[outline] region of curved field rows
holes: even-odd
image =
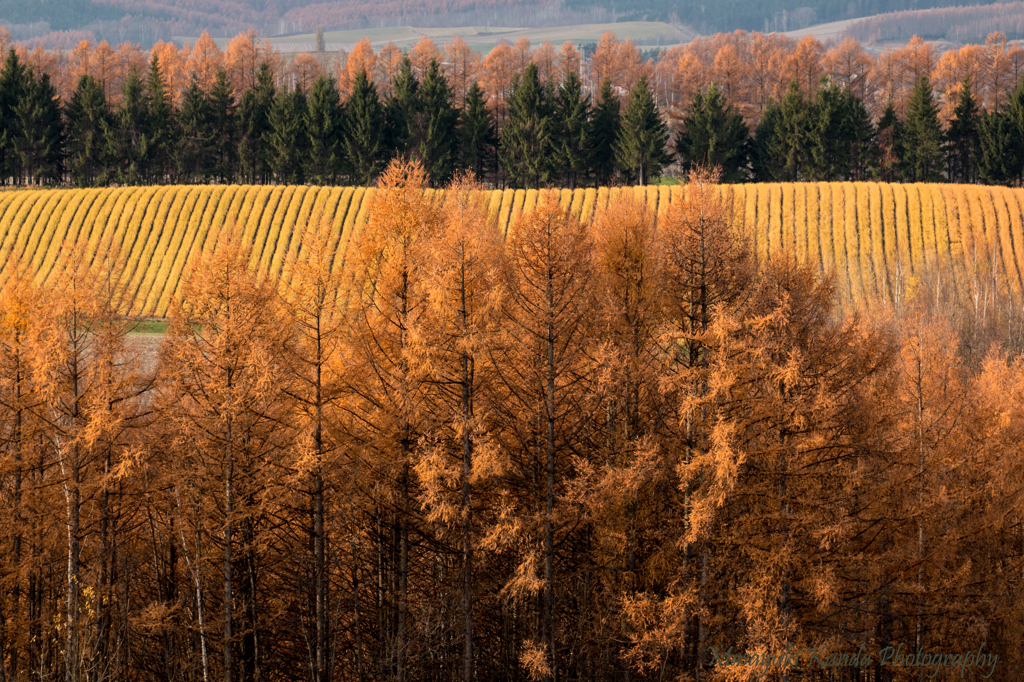
[[[164,316],[189,264],[214,243],[226,225],[236,224],[253,248],[251,262],[262,278],[289,279],[289,263],[302,249],[303,226],[325,220],[336,234],[338,249],[334,270],[344,268],[345,251],[368,217],[376,190],[350,187],[178,186],[76,190],[26,190],[0,193],[0,278],[25,270],[39,282],[53,283],[77,244],[79,256],[91,261],[100,253],[113,252],[122,261],[124,283],[134,295],[135,315]],[[722,186],[723,198],[736,230],[747,237],[758,260],[785,249],[822,269],[836,268],[836,280],[844,305],[851,307],[904,295],[930,273],[963,287],[996,290],[1024,299],[1024,189],[946,185],[894,185],[875,183],[808,183]],[[504,235],[520,216],[546,201],[555,201],[587,223],[626,192],[647,203],[662,221],[685,194],[684,186],[639,188],[609,188],[491,191],[483,204]],[[430,198],[437,201],[443,193],[430,191]]]

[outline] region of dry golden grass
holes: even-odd
[[[87,261],[110,249],[124,261],[126,281],[135,295],[135,311],[145,315],[164,315],[191,261],[215,243],[222,231],[233,225],[252,248],[252,264],[265,278],[288,280],[290,263],[301,257],[306,226],[326,219],[334,235],[336,254],[333,270],[344,270],[348,245],[368,219],[374,189],[246,186],[186,187],[182,186],[79,190],[26,190],[0,193],[0,277],[13,271],[19,254],[39,282],[59,274],[69,246],[78,242]],[[1024,190],[930,185],[907,186],[870,183],[724,185],[718,189],[735,230],[748,238],[759,261],[783,249],[825,270],[835,267],[840,292],[847,307],[869,304],[878,297],[891,298],[911,283],[925,265],[934,265],[958,281],[982,263],[1015,298],[1024,298]],[[504,233],[511,222],[545,202],[553,202],[589,223],[620,196],[634,197],[661,218],[687,194],[685,185],[669,186],[492,191],[481,202]],[[429,192],[428,201],[441,201],[442,192]]]

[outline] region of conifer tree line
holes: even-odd
[[[1016,70],[1017,86],[1007,70],[1018,53],[997,40],[986,46],[1002,71],[980,69],[984,54],[948,51],[937,63],[925,43],[913,40],[900,57],[882,55],[874,70],[903,71],[883,88],[865,89],[869,61],[849,39],[827,53],[804,40],[787,52],[760,34],[750,34],[770,69],[774,63],[790,81],[752,92],[750,83],[764,81],[738,61],[736,46],[724,39],[686,49],[673,71],[671,50],[657,64],[641,63],[633,45],[605,37],[586,68],[570,43],[557,56],[547,43],[530,55],[528,42],[484,59],[475,76],[456,60],[472,61],[466,51],[416,47],[403,56],[395,47],[386,55],[395,65],[384,80],[368,41],[355,47],[336,79],[308,55],[298,55],[285,82],[277,72],[276,54],[251,50],[250,61],[266,58],[245,78],[229,75],[227,62],[209,58],[182,80],[179,54],[169,46],[153,48],[148,68],[129,67],[116,93],[104,78],[84,72],[66,98],[60,98],[39,55],[9,50],[0,79],[0,175],[6,183],[75,186],[182,183],[289,183],[372,185],[392,158],[419,159],[436,187],[444,186],[458,170],[470,170],[489,186],[518,188],[651,183],[670,167],[675,175],[701,164],[720,165],[724,182],[865,180],[1019,184],[1024,174],[1024,69]],[[695,52],[717,50],[712,79],[687,72]],[[193,54],[218,50],[209,38]],[[933,77],[943,84],[939,95],[932,88]],[[828,74],[817,62],[833,65]],[[689,87],[663,85],[688,81]]]
[[[522,213],[505,238],[488,218],[472,176],[458,174],[440,203],[427,200],[428,173],[420,162],[394,162],[385,169],[365,228],[353,238],[339,270],[329,227],[311,222],[287,289],[256,276],[242,235],[228,225],[185,277],[158,351],[128,335],[130,299],[118,261],[67,245],[57,283],[42,291],[26,276],[4,282],[0,298],[0,668],[6,680],[501,680],[820,679],[831,674],[870,680],[910,680],[932,671],[878,658],[884,647],[949,654],[981,651],[994,662],[965,667],[963,679],[1018,680],[1024,667],[1024,543],[1022,539],[1024,319],[988,285],[991,273],[980,268],[974,281],[991,305],[978,306],[938,273],[917,272],[893,305],[865,317],[839,314],[834,280],[784,254],[755,266],[750,247],[734,234],[711,171],[692,172],[685,198],[659,219],[626,192],[590,226],[551,203]],[[713,653],[780,654],[791,647],[803,653],[793,670],[729,667]],[[806,651],[855,659],[840,670],[822,668]]]

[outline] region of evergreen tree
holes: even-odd
[[[420,141],[420,115],[422,107],[419,95],[419,84],[412,70],[410,58],[407,56],[403,59],[400,71],[392,80],[393,93],[387,103],[388,144],[394,156],[411,156],[418,150]]]
[[[589,135],[592,145],[590,152],[591,172],[598,185],[609,185],[613,180],[616,168],[615,163],[614,142],[618,137],[621,124],[620,117],[620,103],[613,91],[610,80],[606,79],[601,87],[599,100],[591,118]]]
[[[214,84],[207,97],[207,107],[211,132],[216,142],[211,150],[209,161],[211,176],[220,182],[229,183],[234,181],[237,173],[238,127],[236,102],[227,78],[227,73],[222,69],[217,72]]]
[[[419,155],[428,174],[432,185],[436,187],[447,185],[454,172],[457,158],[457,127],[459,116],[452,103],[452,93],[448,83],[436,60],[431,59],[430,65],[421,85],[420,96],[424,129],[419,147]]]
[[[323,185],[335,183],[340,172],[341,156],[341,139],[344,123],[344,110],[341,104],[341,97],[334,78],[321,77],[313,84],[306,113],[305,129],[308,136],[309,153],[306,174],[313,182]]]
[[[905,125],[904,162],[906,177],[910,182],[932,182],[941,180],[943,132],[938,118],[939,110],[934,100],[932,88],[927,78],[922,75],[914,89],[908,107]]]
[[[621,173],[631,181],[635,179],[642,185],[648,184],[651,179],[659,177],[663,167],[671,162],[671,155],[667,150],[669,135],[667,126],[661,117],[657,105],[652,96],[645,78],[641,77],[635,84],[630,94],[626,110],[623,115],[620,130],[614,146],[616,164]]]
[[[155,53],[151,60],[146,82],[146,93],[149,103],[148,157],[146,161],[149,182],[162,183],[167,179],[173,157],[175,142],[174,128],[175,124],[170,94],[167,90],[159,64],[158,57]]]
[[[978,179],[983,183],[989,185],[1009,185],[1018,177],[1019,172],[1014,165],[1015,157],[1014,150],[1015,142],[1013,136],[1009,117],[1003,112],[998,110],[990,114],[983,109],[980,115],[978,129],[977,165]]]
[[[778,159],[772,155],[778,152],[780,146],[779,131],[781,112],[779,104],[773,100],[769,100],[763,112],[755,132],[754,139],[752,143],[751,164],[753,173],[753,179],[758,182],[769,182],[778,180],[783,176]]]
[[[270,181],[270,173],[264,141],[264,137],[269,131],[270,112],[275,100],[275,90],[273,82],[273,75],[268,65],[264,61],[258,69],[256,84],[242,95],[238,109],[238,158],[241,175],[253,183]]]
[[[106,174],[106,161],[104,132],[108,124],[109,111],[102,87],[96,79],[84,74],[79,80],[66,110],[67,126],[66,163],[72,184],[79,187],[90,187],[104,182]]]
[[[902,180],[905,154],[904,148],[905,132],[903,123],[897,116],[893,102],[889,100],[878,125],[878,175],[880,180],[884,182],[898,182]]]
[[[1007,156],[1005,163],[1010,179],[1020,182],[1024,177],[1024,76],[1010,95],[1003,112],[1008,139],[1005,149]]]
[[[381,124],[385,113],[375,86],[368,78],[364,69],[357,74],[346,109],[345,132],[343,142],[348,172],[354,183],[367,186],[372,184],[385,166],[389,158],[386,149],[385,132]]]
[[[844,89],[844,95],[847,126],[850,133],[849,143],[850,147],[850,158],[849,179],[856,181],[864,181],[870,179],[878,163],[877,150],[877,130],[863,101],[848,89]]]
[[[760,162],[763,171],[773,166],[777,168],[772,179],[794,182],[803,178],[811,159],[810,152],[810,131],[811,115],[809,103],[805,99],[796,82],[792,81],[785,95],[779,103],[771,124],[774,128],[770,131],[765,129],[767,136],[764,145],[759,145],[759,154],[763,156]],[[761,125],[757,131],[760,136]]]
[[[742,182],[746,178],[751,144],[749,132],[741,116],[734,107],[728,104],[716,85],[712,84],[705,93],[695,93],[690,112],[683,118],[683,128],[676,142],[677,153],[685,166],[692,168],[700,164],[721,168],[721,181],[728,183]]]
[[[39,184],[59,182],[63,176],[63,159],[65,130],[56,92],[50,81],[49,75],[43,72],[38,79],[29,71],[28,91],[15,108],[17,127],[12,151],[17,155],[17,164],[27,181]]]
[[[0,175],[5,185],[9,179],[19,184],[23,175],[20,156],[15,148],[15,142],[21,135],[19,116],[17,111],[19,104],[23,102],[29,93],[31,76],[12,47],[8,52],[0,78]]]
[[[135,185],[142,184],[147,176],[146,164],[149,157],[149,126],[150,104],[145,88],[137,72],[133,69],[129,74],[122,87],[122,103],[115,111],[110,123],[106,126],[104,131],[113,177],[119,184]]]
[[[467,92],[464,106],[460,116],[458,130],[458,149],[461,166],[473,172],[478,178],[482,178],[494,169],[497,139],[493,119],[486,105],[486,96],[479,84],[474,82]]]
[[[539,81],[537,67],[530,63],[521,75],[517,74],[512,80],[512,93],[510,98],[508,120],[502,131],[499,156],[502,166],[506,171],[513,186],[538,188],[549,180],[551,172],[553,144],[551,112],[545,90]]]
[[[270,129],[265,139],[273,172],[279,182],[293,184],[301,184],[305,182],[306,153],[308,148],[309,139],[305,127],[307,112],[307,100],[300,87],[296,87],[291,93],[286,90],[279,91],[270,115]]]
[[[967,76],[962,84],[946,136],[946,152],[949,181],[957,183],[974,183],[977,177],[978,156],[980,145],[979,128],[980,118],[978,106],[971,91],[971,79]]]
[[[810,152],[807,170],[807,177],[814,180],[833,181],[862,179],[872,164],[874,129],[863,103],[848,89],[835,84],[821,86],[808,112],[807,140]]]
[[[570,71],[558,89],[555,105],[555,120],[554,161],[561,174],[561,183],[574,190],[585,179],[590,166],[590,132],[589,128],[590,108],[589,96],[583,94],[581,81],[574,71]]]
[[[211,123],[211,116],[207,98],[194,76],[184,94],[178,118],[180,133],[180,141],[175,150],[175,161],[179,182],[190,183],[206,182],[211,178],[213,165],[212,156],[217,144],[217,134]]]

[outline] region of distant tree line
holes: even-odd
[[[513,76],[500,129],[481,83],[473,83],[460,103],[436,59],[419,79],[406,56],[385,98],[365,71],[358,72],[346,100],[333,77],[320,75],[308,90],[275,86],[272,68],[263,63],[253,85],[236,98],[225,71],[220,69],[210,89],[192,79],[176,107],[155,55],[146,74],[129,73],[116,106],[107,101],[101,82],[85,74],[64,106],[45,72],[37,73],[10,50],[0,77],[0,176],[8,184],[93,186],[180,183],[373,184],[391,159],[406,158],[422,162],[435,186],[447,184],[457,171],[465,168],[487,183],[505,187],[577,186],[650,183],[676,160],[684,169],[707,164],[720,167],[724,181],[947,181],[963,183],[1018,184],[1024,174],[1024,80],[990,112],[983,110],[973,95],[970,77],[965,78],[947,127],[940,122],[939,108],[928,78],[921,75],[900,117],[891,100],[877,122],[852,89],[825,76],[810,97],[793,81],[780,100],[769,99],[754,131],[715,83],[695,93],[674,139],[645,76],[636,79],[623,105],[607,79],[594,100],[572,70],[557,84],[542,82],[533,63]]]

